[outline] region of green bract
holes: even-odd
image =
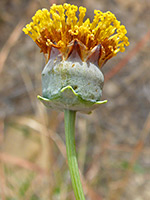
[[[42,73],[42,91],[43,97],[39,96],[38,97],[46,106],[54,109],[61,110],[67,109],[71,110],[80,111],[86,113],[90,112],[101,104],[108,102],[106,101],[100,101],[102,94],[102,89],[104,81],[104,77],[102,73],[98,67],[94,64],[90,62],[82,62],[78,56],[75,56],[75,59],[69,59],[65,61],[60,59],[59,60],[59,56],[52,56],[48,63],[46,65]]]

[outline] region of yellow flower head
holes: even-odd
[[[120,25],[120,22],[116,18],[114,14],[109,11],[104,13],[98,10],[93,11],[95,15],[92,23],[88,17],[84,22],[84,18],[86,13],[86,8],[82,7],[83,6],[79,7],[79,17],[76,16],[76,12],[78,11],[78,6],[72,5],[66,3],[62,5],[58,5],[54,4],[50,7],[50,12],[46,9],[38,10],[32,18],[33,21],[29,24],[22,30],[31,37],[41,49],[41,52],[48,55],[48,59],[50,58],[51,48],[53,47],[58,49],[62,56],[62,59],[65,60],[69,57],[71,47],[73,48],[75,40],[78,44],[78,52],[82,61],[87,61],[91,54],[98,45],[99,47],[98,65],[101,67],[107,60],[116,55],[119,51],[123,52],[125,50],[124,46],[128,46],[129,44],[128,39],[126,35],[127,32],[124,25]]]

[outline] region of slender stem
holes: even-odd
[[[75,123],[76,111],[66,110],[64,111],[65,115],[65,128],[66,142],[66,146],[68,161],[69,168],[72,182],[74,192],[76,199],[77,200],[85,200],[85,199],[84,195],[80,178],[78,166],[76,154],[75,143]]]

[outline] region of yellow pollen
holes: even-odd
[[[126,35],[127,31],[124,25],[122,25],[110,11],[104,13],[98,10],[93,11],[95,15],[92,23],[88,17],[84,22],[84,18],[86,13],[86,8],[82,7],[83,6],[79,7],[79,18],[75,15],[78,10],[77,6],[65,3],[66,4],[60,5],[53,4],[50,8],[50,12],[46,9],[38,10],[32,18],[33,21],[31,23],[27,24],[25,28],[23,28],[24,33],[29,35],[36,43],[41,49],[44,54],[48,54],[50,52],[50,48],[53,46],[59,49],[62,55],[66,53],[67,47],[71,41],[76,39],[85,45],[88,52],[96,46],[100,44],[102,48],[101,59],[100,61],[101,65],[107,60],[116,55],[120,50],[121,52],[125,51],[125,46],[129,45],[128,39]]]

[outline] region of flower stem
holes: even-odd
[[[65,128],[66,142],[66,146],[68,161],[69,168],[72,182],[74,192],[76,199],[77,200],[85,200],[85,199],[84,195],[80,178],[78,166],[76,154],[75,141],[75,123],[76,111],[66,110],[64,111],[65,121]]]

